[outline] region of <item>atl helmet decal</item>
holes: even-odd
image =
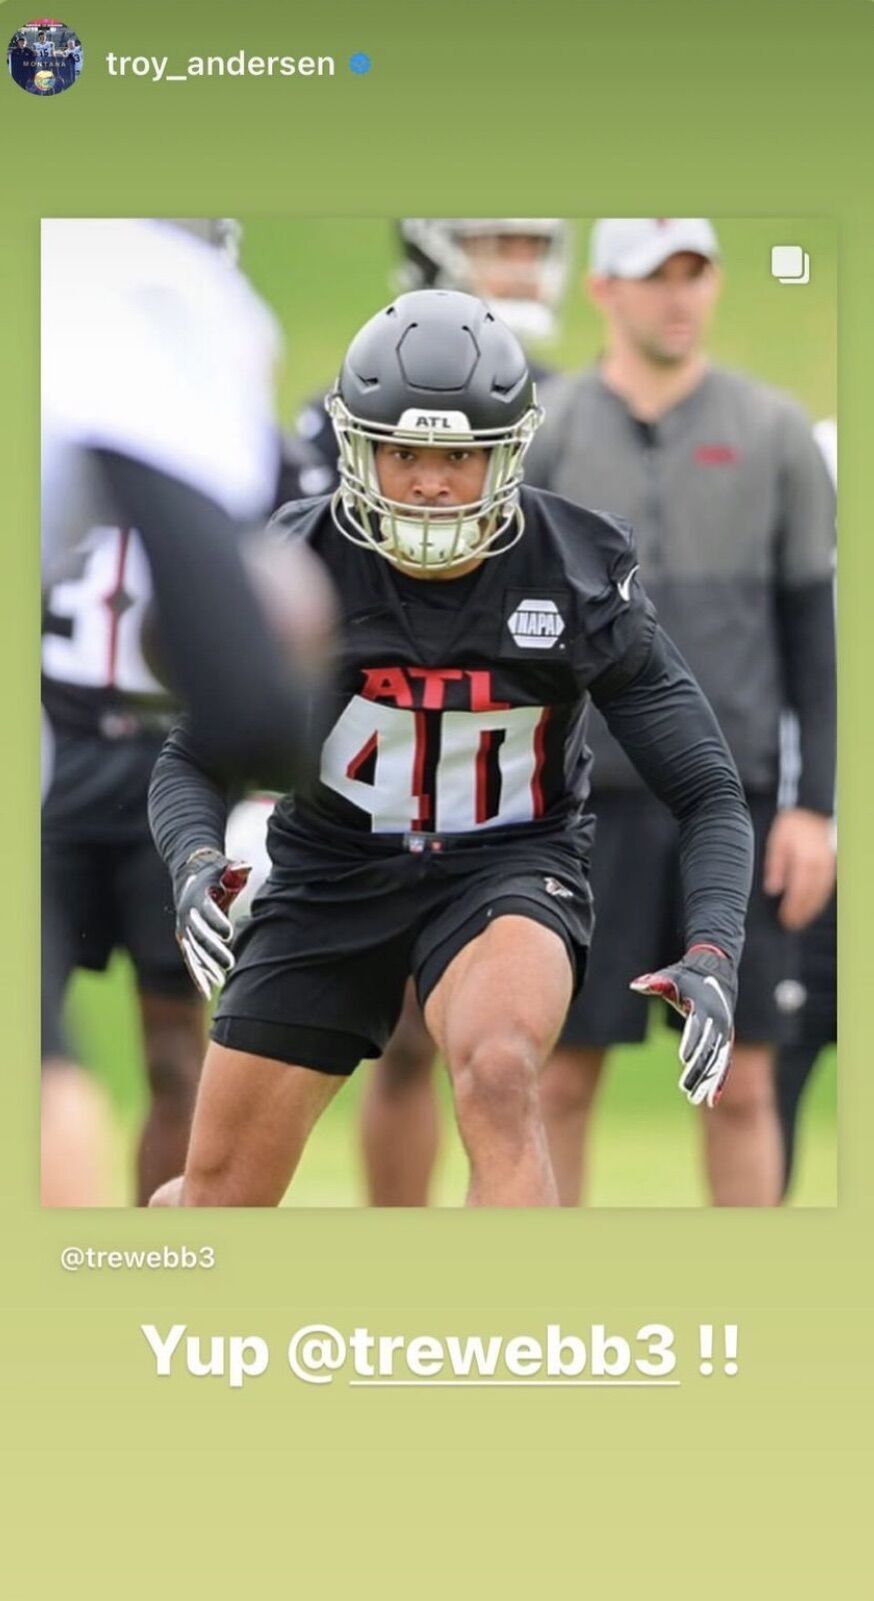
[[[397,425],[399,432],[409,431],[413,433],[424,430],[430,433],[447,433],[459,435],[462,440],[471,440],[471,425],[465,413],[458,410],[426,410],[409,408],[403,412]]]
[[[508,619],[507,626],[517,646],[524,649],[550,649],[559,639],[566,626],[556,603],[548,599],[522,599]]]

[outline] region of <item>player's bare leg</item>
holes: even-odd
[[[200,1207],[278,1207],[290,1182],[309,1135],[322,1111],[340,1088],[344,1078],[238,1051],[211,1042],[207,1050],[196,1106],[183,1182],[172,1181],[153,1197],[152,1204]]]
[[[540,1088],[543,1114],[561,1206],[580,1205],[584,1187],[586,1150],[590,1117],[599,1085],[607,1052],[603,1048],[566,1046],[557,1048],[552,1054],[541,1075]]]
[[[55,1208],[106,1207],[116,1204],[112,1182],[112,1157],[115,1135],[109,1103],[101,1087],[80,1067],[62,1058],[52,1058],[44,1061],[41,1091],[41,1205]]]
[[[150,1096],[150,1105],[140,1141],[137,1162],[137,1201],[144,1206],[157,1188],[184,1168],[198,1081],[206,1043],[204,1005],[194,993],[188,998],[141,992],[139,996],[144,1049]]]
[[[433,1078],[435,1046],[425,1026],[412,982],[408,984],[401,1016],[381,1058],[371,1067],[362,1101],[361,1130],[369,1203],[376,1206],[426,1206],[439,1142],[439,1111]]]
[[[425,1012],[426,1025],[445,1055],[452,1082],[459,1129],[470,1163],[469,1206],[551,1206],[559,1203],[541,1112],[538,1077],[563,1023],[572,993],[571,965],[562,941],[556,933],[526,918],[508,914],[495,919],[486,930],[458,953],[429,997]]]
[[[774,1050],[766,1045],[735,1046],[732,1064],[722,1097],[716,1108],[704,1113],[706,1162],[713,1203],[722,1206],[776,1206],[781,1200],[783,1162],[782,1145],[774,1084]]]

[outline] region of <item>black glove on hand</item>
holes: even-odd
[[[208,1002],[221,988],[235,963],[230,945],[233,929],[227,913],[234,900],[244,887],[252,870],[249,864],[230,861],[217,850],[201,849],[192,853],[177,878],[175,890],[176,912],[176,936],[189,972],[196,986]]]
[[[653,973],[641,975],[629,985],[637,993],[661,996],[676,1010],[687,1018],[679,1049],[682,1071],[678,1083],[693,1105],[705,1103],[712,1108],[719,1100],[730,1065],[734,1034],[733,1022],[737,996],[737,977],[734,965],[716,946],[695,945],[675,964]]]

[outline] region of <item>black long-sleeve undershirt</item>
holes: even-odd
[[[227,788],[198,750],[187,726],[182,722],[174,727],[165,742],[152,773],[148,797],[148,814],[151,831],[157,848],[175,883],[183,866],[194,850],[211,847],[224,852],[229,799]]]
[[[591,692],[609,727],[652,792],[669,807],[678,822],[686,944],[714,943],[737,963],[743,946],[743,932],[753,868],[753,837],[748,808],[738,773],[714,714],[678,650],[661,628],[656,626],[648,659],[632,680],[618,689],[608,686],[606,698],[595,683]]]
[[[836,743],[836,656],[833,582],[829,579],[778,592],[777,613],[788,698],[798,720],[801,766],[796,804],[829,817],[834,810]]]

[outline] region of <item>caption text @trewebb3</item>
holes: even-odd
[[[564,1387],[678,1388],[675,1330],[664,1323],[646,1323],[630,1337],[608,1331],[606,1324],[592,1324],[585,1339],[550,1322],[541,1335],[377,1334],[360,1325],[345,1333],[328,1323],[313,1323],[295,1329],[282,1353],[293,1376],[307,1384],[325,1385],[340,1375],[352,1387]],[[267,1340],[259,1334],[196,1334],[181,1322],[162,1332],[153,1323],[139,1325],[153,1358],[157,1378],[216,1377],[235,1390],[266,1373],[272,1355]],[[738,1374],[738,1325],[697,1325],[697,1372],[708,1378],[719,1369],[730,1378]]]

